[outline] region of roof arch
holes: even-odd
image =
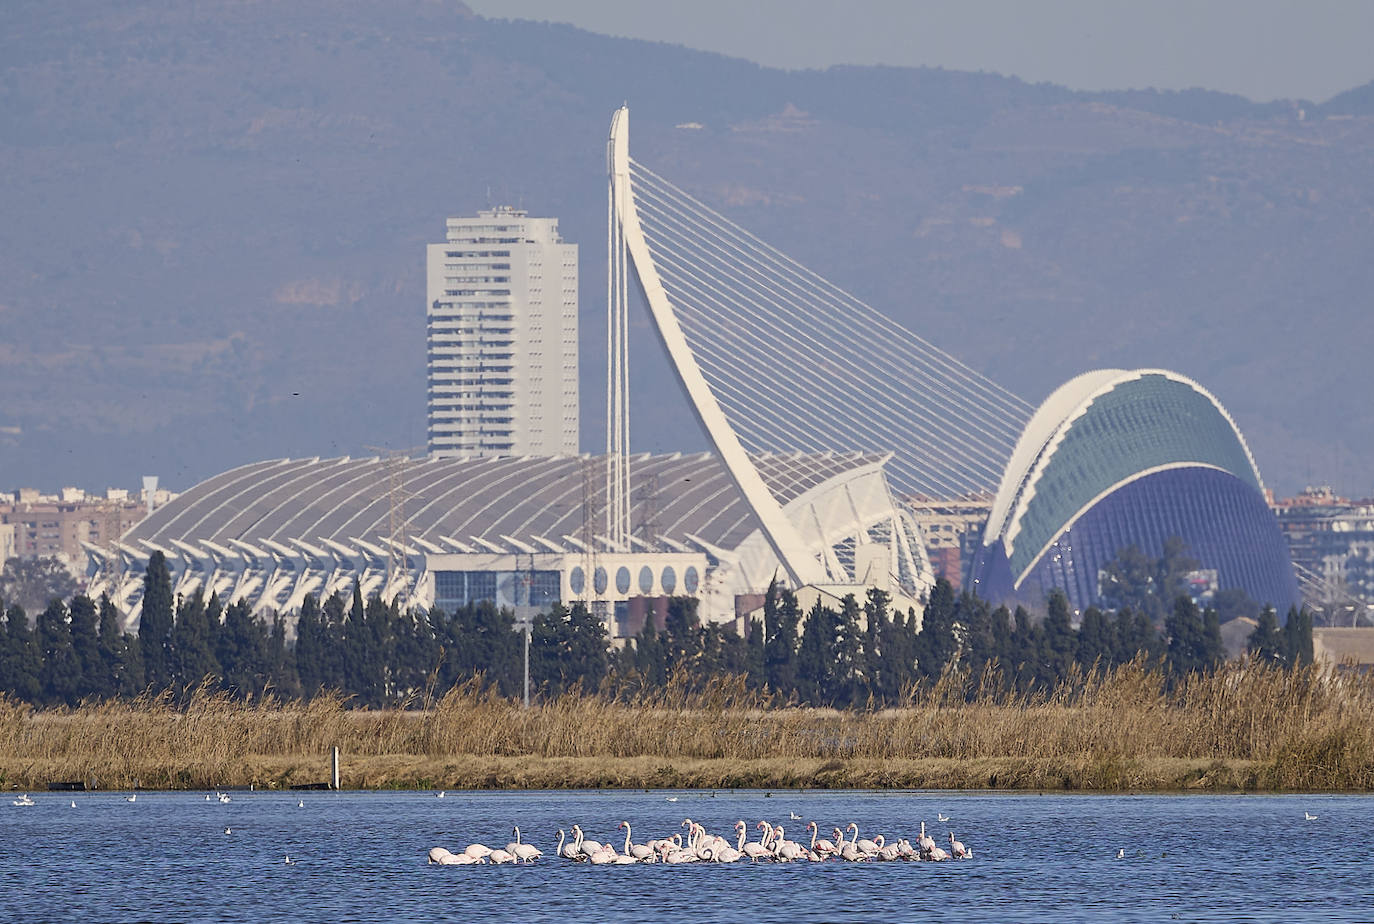
[[[985,546],[1001,540],[1017,583],[1064,530],[1107,494],[1152,473],[1175,468],[1200,467],[1225,471],[1263,493],[1263,485],[1257,466],[1236,424],[1219,401],[1198,383],[1177,373],[1158,369],[1123,370],[1106,368],[1079,375],[1052,393],[1033,415],[1016,446],[997,493],[984,536]]]

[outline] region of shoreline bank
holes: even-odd
[[[1170,758],[1142,759],[1092,758],[986,758],[972,759],[790,760],[784,768],[775,760],[687,759],[678,762],[655,756],[609,759],[598,757],[502,757],[467,755],[440,758],[401,754],[343,757],[343,790],[463,790],[486,791],[584,789],[670,790],[982,790],[1105,793],[1286,792],[1370,792],[1370,786],[1331,786],[1331,780],[1271,761]],[[154,759],[134,759],[117,768],[63,760],[26,760],[0,755],[0,788],[42,792],[52,783],[82,781],[89,789],[175,791],[253,788],[262,791],[283,791],[324,782],[330,776],[327,758],[252,755],[212,767]]]

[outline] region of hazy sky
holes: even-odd
[[[883,64],[994,71],[1033,82],[1048,81],[1077,89],[1181,88],[1200,87],[1238,93],[1260,102],[1281,97],[1320,101],[1374,79],[1374,0],[942,0],[690,0],[467,0],[469,6],[484,16],[568,22],[594,32],[681,44],[784,68],[824,67],[834,64]]]

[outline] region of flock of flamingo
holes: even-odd
[[[860,839],[857,823],[832,830],[833,840],[819,837],[819,826],[813,821],[806,826],[811,842],[788,840],[783,826],[761,821],[755,826],[760,833],[757,841],[746,841],[748,827],[742,819],[735,824],[736,842],[708,833],[705,827],[689,818],[680,826],[687,829],[685,842],[682,833],[634,844],[630,823],[623,821],[616,828],[625,832],[622,848],[587,839],[579,825],[571,825],[571,838],[560,828],[554,855],[566,861],[602,865],[649,863],[821,862],[833,859],[852,862],[885,861],[937,861],[972,858],[973,852],[950,832],[947,850],[928,835],[923,821],[915,845],[903,837],[889,843],[883,834]],[[514,841],[496,849],[476,842],[456,854],[441,846],[430,849],[427,861],[433,865],[531,864],[545,856],[539,848],[522,841],[519,826],[513,828]]]

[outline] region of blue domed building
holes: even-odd
[[[1219,402],[1196,382],[1168,370],[1107,370],[1084,373],[1057,389],[1035,412],[1018,442],[1003,477],[969,575],[970,588],[988,600],[1038,603],[1054,588],[1062,588],[1077,611],[1099,600],[1099,573],[1125,547],[1132,545],[1157,556],[1168,537],[1181,537],[1202,568],[1216,570],[1218,590],[1240,588],[1256,601],[1272,604],[1282,612],[1300,599],[1287,544],[1266,501],[1261,476],[1237,426]]]

